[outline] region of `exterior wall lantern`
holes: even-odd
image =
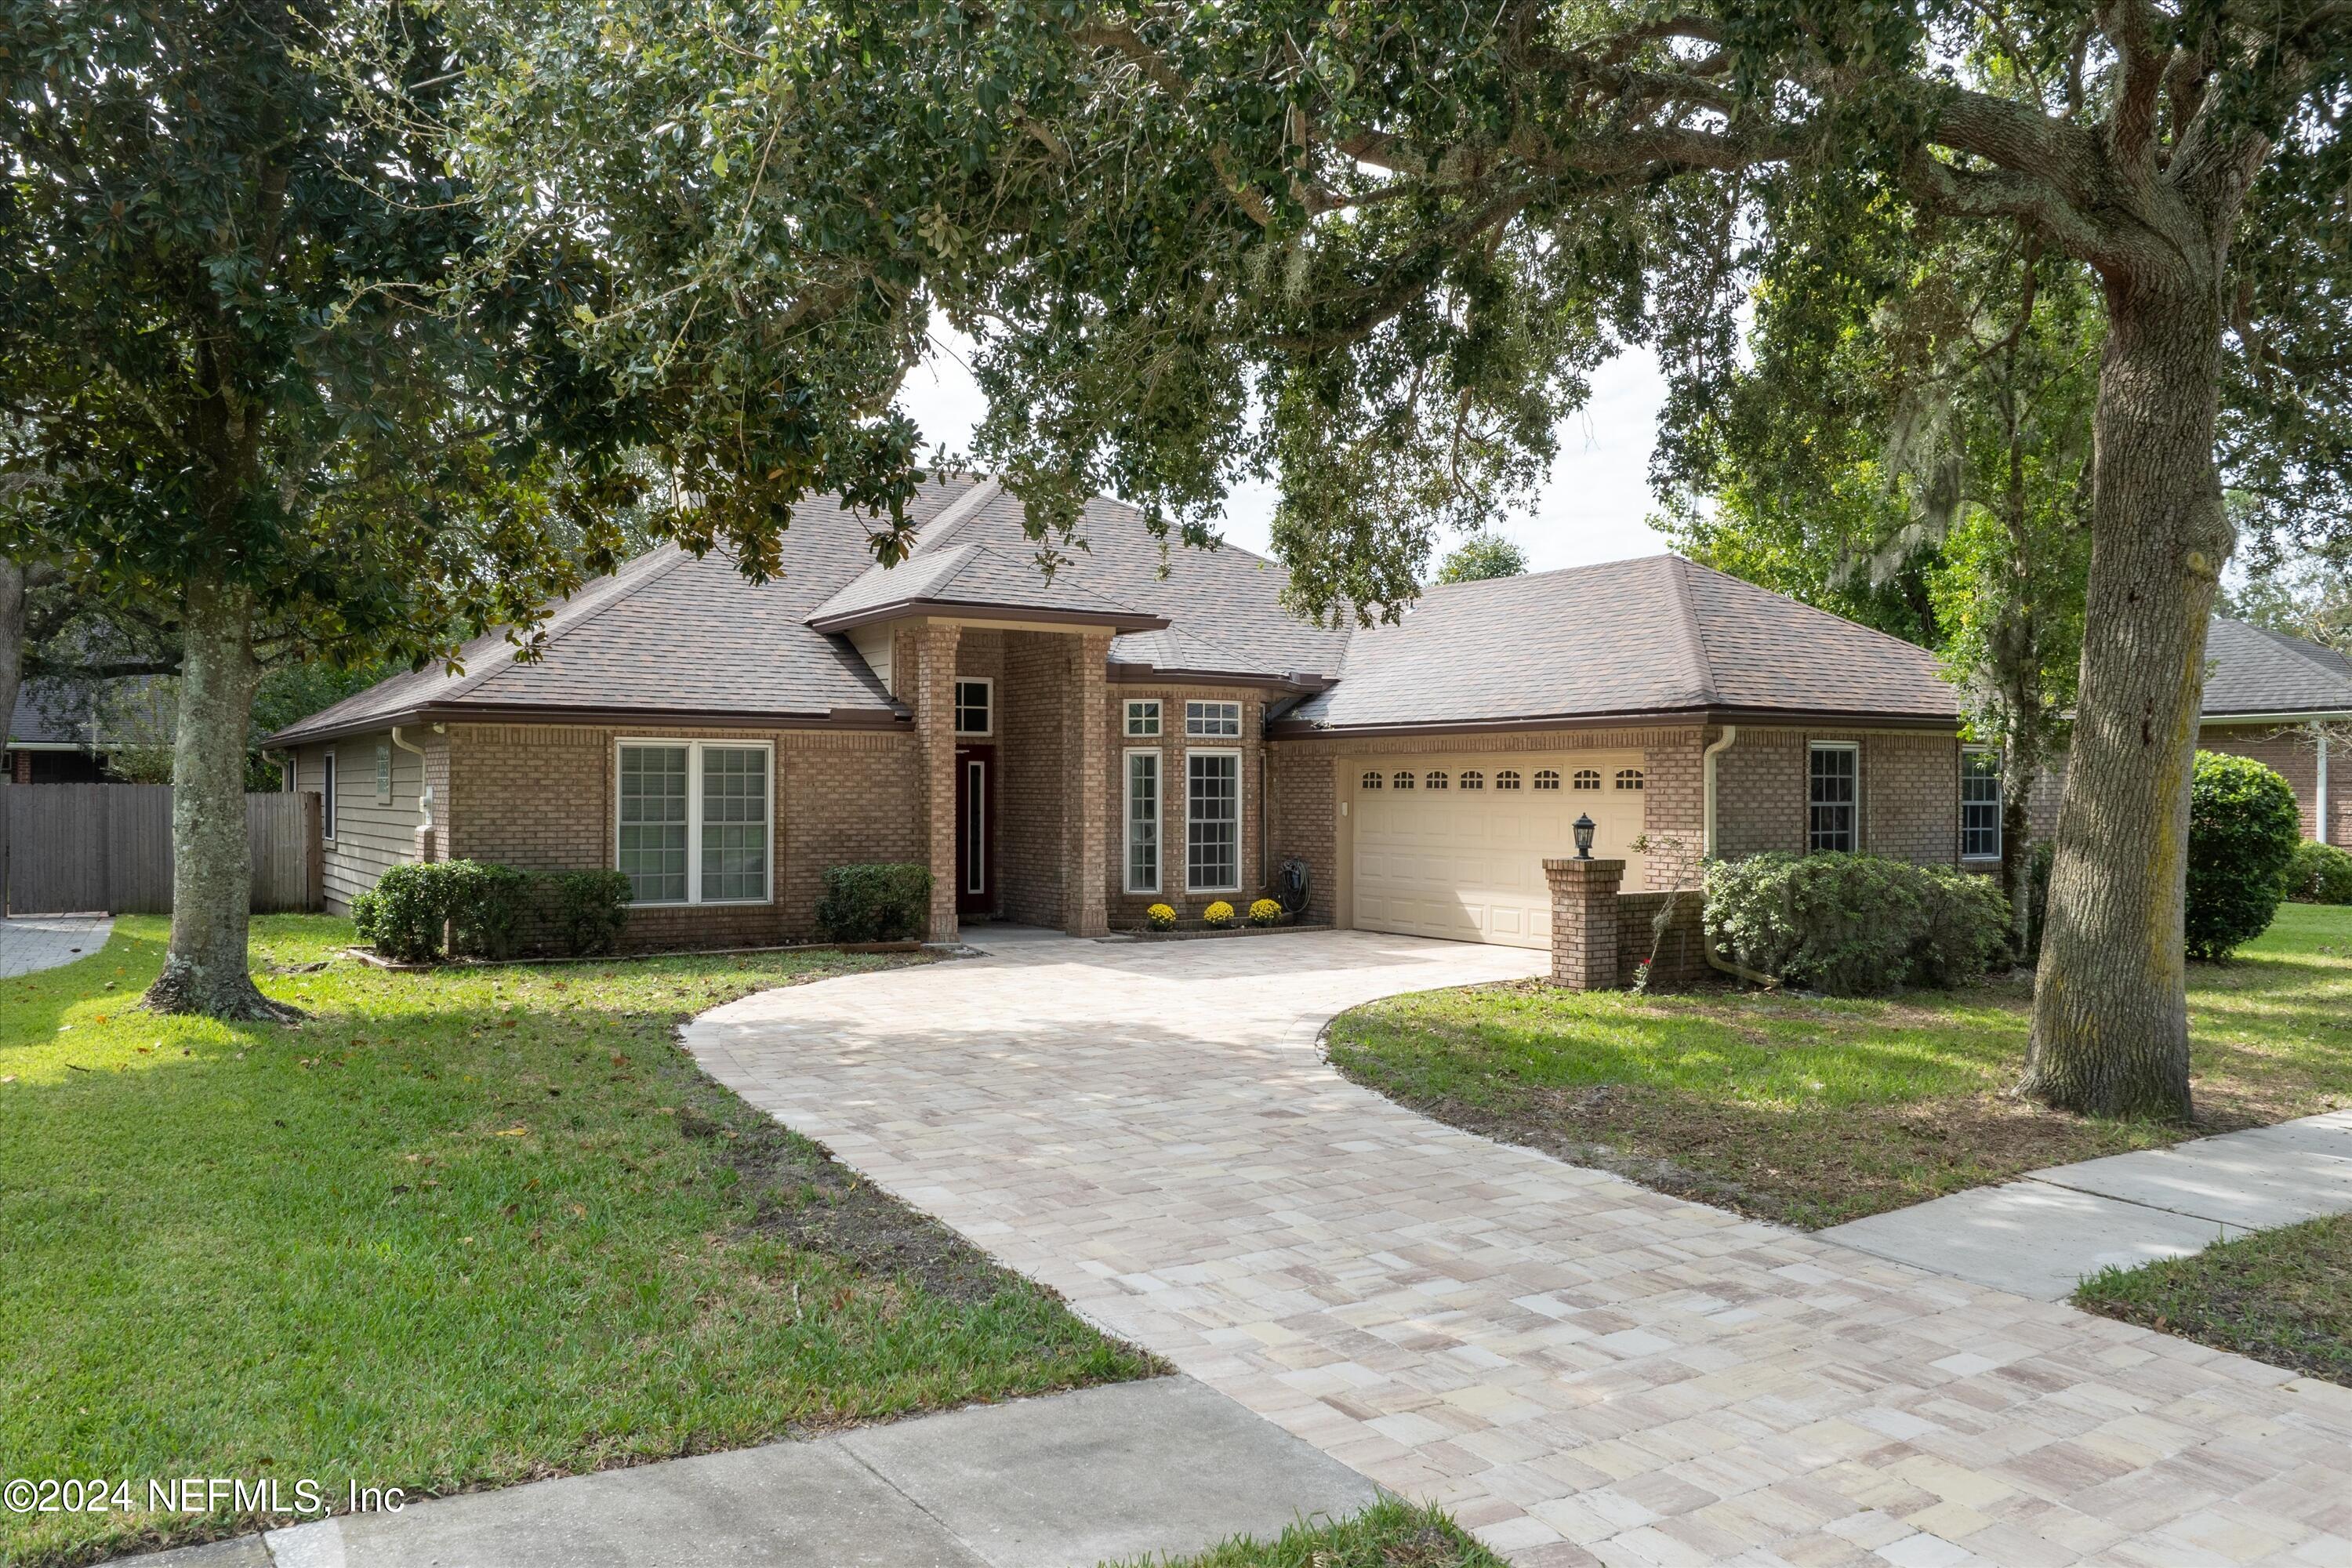
[[[1579,859],[1591,859],[1591,851],[1594,839],[1596,826],[1588,814],[1580,815],[1571,826]]]

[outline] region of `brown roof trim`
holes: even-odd
[[[2352,710],[2341,708],[2267,708],[2257,710],[2204,711],[2200,717],[2202,724],[2262,724],[2336,720],[2352,720]]]
[[[1675,725],[1740,724],[1785,727],[1829,724],[1847,728],[1946,731],[1957,733],[1961,725],[1958,717],[1860,711],[1704,708],[1407,723],[1330,726],[1293,720],[1278,721],[1267,728],[1269,737],[1279,739],[1365,739],[1506,731],[1568,731]]]
[[[1107,667],[1107,680],[1113,684],[1168,684],[1252,687],[1287,693],[1306,694],[1326,690],[1337,683],[1333,678],[1297,671],[1281,673],[1229,671],[1157,667],[1148,663],[1112,661]]]
[[[835,728],[885,729],[911,722],[908,717],[886,709],[833,709],[822,713],[787,710],[596,708],[539,704],[425,704],[400,711],[361,717],[310,731],[294,725],[264,740],[264,748],[279,749],[415,724],[459,722],[619,725],[636,724],[740,728]]]
[[[1067,610],[1005,603],[937,599],[917,596],[831,616],[812,617],[803,624],[821,633],[835,634],[877,622],[919,616],[938,616],[969,619],[1017,621],[1108,627],[1121,633],[1166,629],[1171,624],[1169,618],[1129,610],[1093,611]]]

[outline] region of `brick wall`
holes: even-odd
[[[1653,887],[1696,886],[1698,865],[1704,850],[1704,750],[1714,732],[1691,730],[1653,736],[1643,748],[1645,780],[1643,827],[1654,846],[1646,858],[1648,879]]]
[[[1063,764],[1064,731],[1069,704],[1070,637],[1050,633],[1003,632],[1002,737],[998,756],[1002,776],[998,816],[999,909],[1006,920],[1052,928],[1060,925],[1063,902],[1062,826],[1066,788]]]
[[[1722,858],[1736,858],[1772,850],[1802,854],[1808,849],[1808,748],[1814,742],[1851,742],[1860,746],[1860,850],[1927,864],[1950,864],[1958,861],[1958,742],[1956,736],[1934,733],[1742,726],[1732,747],[1717,758],[1717,847]]]
[[[2250,758],[2278,772],[2292,787],[2298,804],[2301,832],[2305,840],[2317,837],[2317,739],[2305,728],[2273,726],[2207,728],[2200,731],[2200,749]],[[2331,795],[2342,792],[2347,781],[2344,748],[2332,746],[2330,754]],[[2330,835],[2335,843],[2343,844],[2341,836]]]
[[[1267,891],[1260,819],[1265,809],[1262,693],[1247,688],[1107,683],[1102,691],[1108,740],[1105,748],[1106,879],[1108,923],[1119,930],[1139,926],[1150,905],[1165,901],[1184,916],[1196,916],[1212,902],[1222,899],[1241,910]],[[1186,889],[1186,751],[1194,748],[1240,751],[1240,890],[1189,892]],[[1131,894],[1125,890],[1126,853],[1124,768],[1129,749],[1156,748],[1161,755],[1160,886],[1157,893]],[[1183,733],[1187,700],[1236,701],[1242,705],[1241,735],[1236,739],[1189,738]],[[1125,703],[1150,698],[1161,703],[1161,733],[1155,741],[1125,734]]]
[[[1303,919],[1309,923],[1328,924],[1334,919],[1337,888],[1336,865],[1335,756],[1327,750],[1276,742],[1268,747],[1269,795],[1269,865],[1276,868],[1291,857],[1304,860],[1309,868],[1309,900]]]
[[[491,860],[535,870],[610,868],[615,863],[615,745],[621,738],[768,741],[775,748],[772,789],[772,901],[765,903],[635,910],[623,942],[631,949],[710,945],[760,945],[812,937],[824,872],[830,866],[860,861],[921,859],[923,847],[912,737],[901,731],[688,728],[658,725],[604,726],[453,724],[447,734],[448,808],[440,814],[451,856]]]
[[[1620,984],[1632,985],[1643,961],[1655,957],[1649,987],[1661,991],[1687,989],[1714,973],[1705,958],[1704,944],[1703,899],[1693,890],[1677,896],[1664,892],[1620,893],[1617,903],[1619,950],[1618,977]],[[1658,932],[1654,922],[1670,898],[1675,901],[1664,932]]]

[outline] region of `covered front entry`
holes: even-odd
[[[1626,859],[1625,889],[1644,888],[1643,857],[1631,847],[1643,830],[1647,779],[1642,752],[1368,757],[1341,762],[1339,777],[1352,803],[1352,923],[1360,929],[1534,948],[1549,947],[1550,898],[1542,859],[1575,854],[1572,823],[1587,815],[1596,823],[1594,856]]]

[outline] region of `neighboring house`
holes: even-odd
[[[958,477],[923,488],[914,553],[893,570],[874,566],[861,521],[821,504],[795,515],[779,580],[753,586],[726,560],[659,548],[554,608],[538,661],[516,663],[495,637],[466,649],[463,672],[400,675],[278,733],[296,787],[323,794],[330,906],[340,910],[392,862],[429,851],[547,869],[616,866],[636,888],[630,945],[770,942],[810,934],[825,869],[850,861],[920,860],[935,870],[934,939],[982,916],[1098,933],[1163,900],[1192,915],[1219,898],[1244,906],[1291,857],[1310,868],[1312,921],[1534,946],[1549,940],[1544,857],[1569,855],[1580,816],[1598,824],[1596,853],[1633,859],[1626,887],[1672,885],[1710,840],[1724,854],[1837,847],[1990,867],[1999,857],[1998,773],[1990,753],[1962,751],[1953,695],[1923,650],[1673,556],[1430,589],[1397,626],[1321,629],[1281,608],[1282,569],[1243,551],[1161,550],[1132,509],[1097,500],[1068,563],[1042,574],[1014,499],[993,481]]]
[[[2352,780],[2343,769],[2352,737],[2352,659],[2330,648],[2249,623],[2217,617],[2210,625],[2199,746],[2204,749],[2253,758],[2281,773],[2295,793],[2305,837],[2339,846],[2352,845]],[[2045,773],[2033,796],[2033,832],[2038,838],[2054,832],[2063,778],[2063,764]]]
[[[108,769],[93,718],[70,716],[89,713],[94,706],[86,700],[76,700],[73,692],[54,683],[30,679],[21,682],[6,740],[6,777],[13,784],[36,784],[110,782],[113,776]]]

